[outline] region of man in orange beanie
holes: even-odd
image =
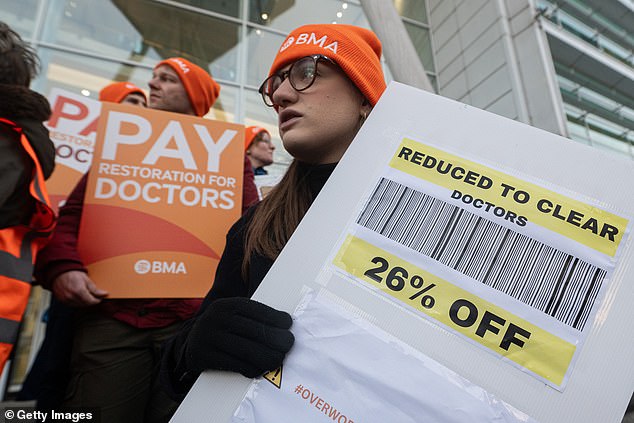
[[[183,58],[175,57],[161,61],[155,66],[152,78],[149,82],[150,92],[150,108],[192,115],[201,117],[207,114],[219,95],[220,87],[216,82],[205,70]]]
[[[115,82],[104,87],[99,93],[99,100],[102,101],[147,107],[147,99],[145,93],[137,86],[129,82]]]
[[[245,128],[245,150],[251,164],[255,176],[267,175],[269,173],[263,168],[273,163],[273,154],[275,147],[272,142],[269,132],[264,128],[256,126],[252,126]]]
[[[63,212],[73,221],[62,224],[64,232],[49,245],[48,260],[38,263],[38,278],[44,286],[49,286],[57,299],[64,303],[78,308],[71,361],[71,378],[62,407],[95,407],[101,410],[101,422],[127,422],[158,421],[157,414],[161,415],[171,404],[169,399],[161,397],[161,391],[153,389],[154,379],[153,371],[158,362],[162,342],[176,333],[184,320],[192,317],[200,306],[201,299],[107,299],[107,292],[99,289],[89,277],[77,251],[77,236],[86,185],[76,187],[69,197]],[[218,96],[220,87],[205,70],[182,58],[170,58],[158,63],[148,84],[150,88],[149,104],[150,108],[202,117],[208,113]],[[245,154],[243,197],[243,210],[258,200],[252,169]]]

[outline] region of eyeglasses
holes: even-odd
[[[292,64],[288,70],[274,74],[267,78],[261,85],[258,91],[260,93],[265,104],[270,107],[274,107],[273,95],[287,77],[291,85],[296,91],[300,92],[309,88],[314,82],[317,75],[317,62],[322,61],[337,65],[334,61],[326,56],[322,55],[314,55],[301,58]]]
[[[272,146],[273,144],[272,140],[269,138],[260,138],[253,141],[256,143],[260,143],[265,144],[269,146]]]

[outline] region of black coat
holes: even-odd
[[[0,228],[29,223],[35,202],[29,194],[29,186],[34,168],[34,163],[23,148],[20,142],[19,135],[7,125],[0,123]],[[25,87],[13,85],[0,84],[0,117],[10,120],[22,128],[25,134],[37,156],[45,177],[49,177],[54,169],[55,151],[54,145],[49,138],[48,130],[43,126],[43,122],[49,119],[51,111],[49,104],[45,97]]]
[[[238,297],[251,297],[273,265],[273,260],[256,253],[252,254],[250,261],[249,275],[246,280],[242,274],[242,264],[245,253],[244,249],[245,235],[254,212],[258,205],[252,208],[235,223],[227,234],[225,248],[216,271],[213,286],[205,298],[197,315],[185,323],[180,332],[164,345],[160,379],[164,388],[174,399],[182,400],[198,376],[198,373],[191,372],[187,367],[184,353],[187,345],[190,330],[198,315],[215,300],[223,298]],[[334,169],[336,164],[321,165],[313,166],[300,164],[300,172],[311,191],[313,200],[317,195]]]

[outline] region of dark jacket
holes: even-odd
[[[242,264],[245,252],[244,247],[245,235],[257,205],[249,210],[230,230],[226,238],[226,246],[218,266],[213,286],[205,298],[197,316],[214,301],[221,298],[236,297],[251,297],[266,275],[273,264],[273,260],[255,252],[250,258],[249,277],[245,279],[242,273]],[[174,399],[182,400],[198,376],[187,368],[184,352],[187,346],[188,336],[196,317],[186,322],[180,332],[164,346],[160,377],[164,388]],[[332,172],[336,164],[312,166],[300,164],[300,171],[308,184],[314,200]]]
[[[7,125],[0,123],[0,228],[28,223],[35,203],[33,198],[28,194],[34,168],[34,164],[20,144],[19,134]],[[49,104],[45,97],[25,87],[14,85],[0,84],[0,117],[10,120],[22,128],[25,134],[37,156],[45,178],[49,177],[54,169],[55,151],[54,145],[49,138],[48,130],[43,126],[43,122],[48,120],[51,112]]]
[[[262,167],[256,167],[258,168],[253,168],[254,175],[257,176],[268,175],[268,171]]]

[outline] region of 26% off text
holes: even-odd
[[[420,290],[409,297],[409,300],[414,300],[421,296],[420,303],[423,308],[430,309],[435,305],[435,298],[430,294],[425,294],[436,286],[434,283],[424,286],[424,279],[418,275],[414,275],[409,279],[409,283],[412,288]],[[391,268],[385,279],[385,285],[393,291],[401,291],[405,286],[406,280],[409,276],[409,272],[402,267],[396,266]],[[389,263],[385,258],[377,256],[370,261],[378,266],[365,271],[364,275],[379,283],[383,282],[383,277],[379,275],[389,269]]]
[[[460,332],[470,332],[480,338],[487,336],[497,338],[495,342],[500,349],[508,351],[512,344],[521,349],[532,334],[530,332],[489,310],[480,309],[476,303],[465,298],[458,298],[451,302],[447,311],[450,322],[461,329]],[[412,301],[419,299],[423,311],[432,309],[436,304],[436,300],[430,292],[436,287],[435,283],[426,283],[423,277],[417,274],[410,277],[410,272],[401,266],[390,267],[389,261],[381,256],[375,256],[370,261],[377,266],[367,269],[363,274],[379,284],[384,283],[387,288],[395,293],[403,291],[408,286],[416,290],[412,295],[391,295],[401,299],[406,298]],[[418,309],[418,300],[415,305]]]

